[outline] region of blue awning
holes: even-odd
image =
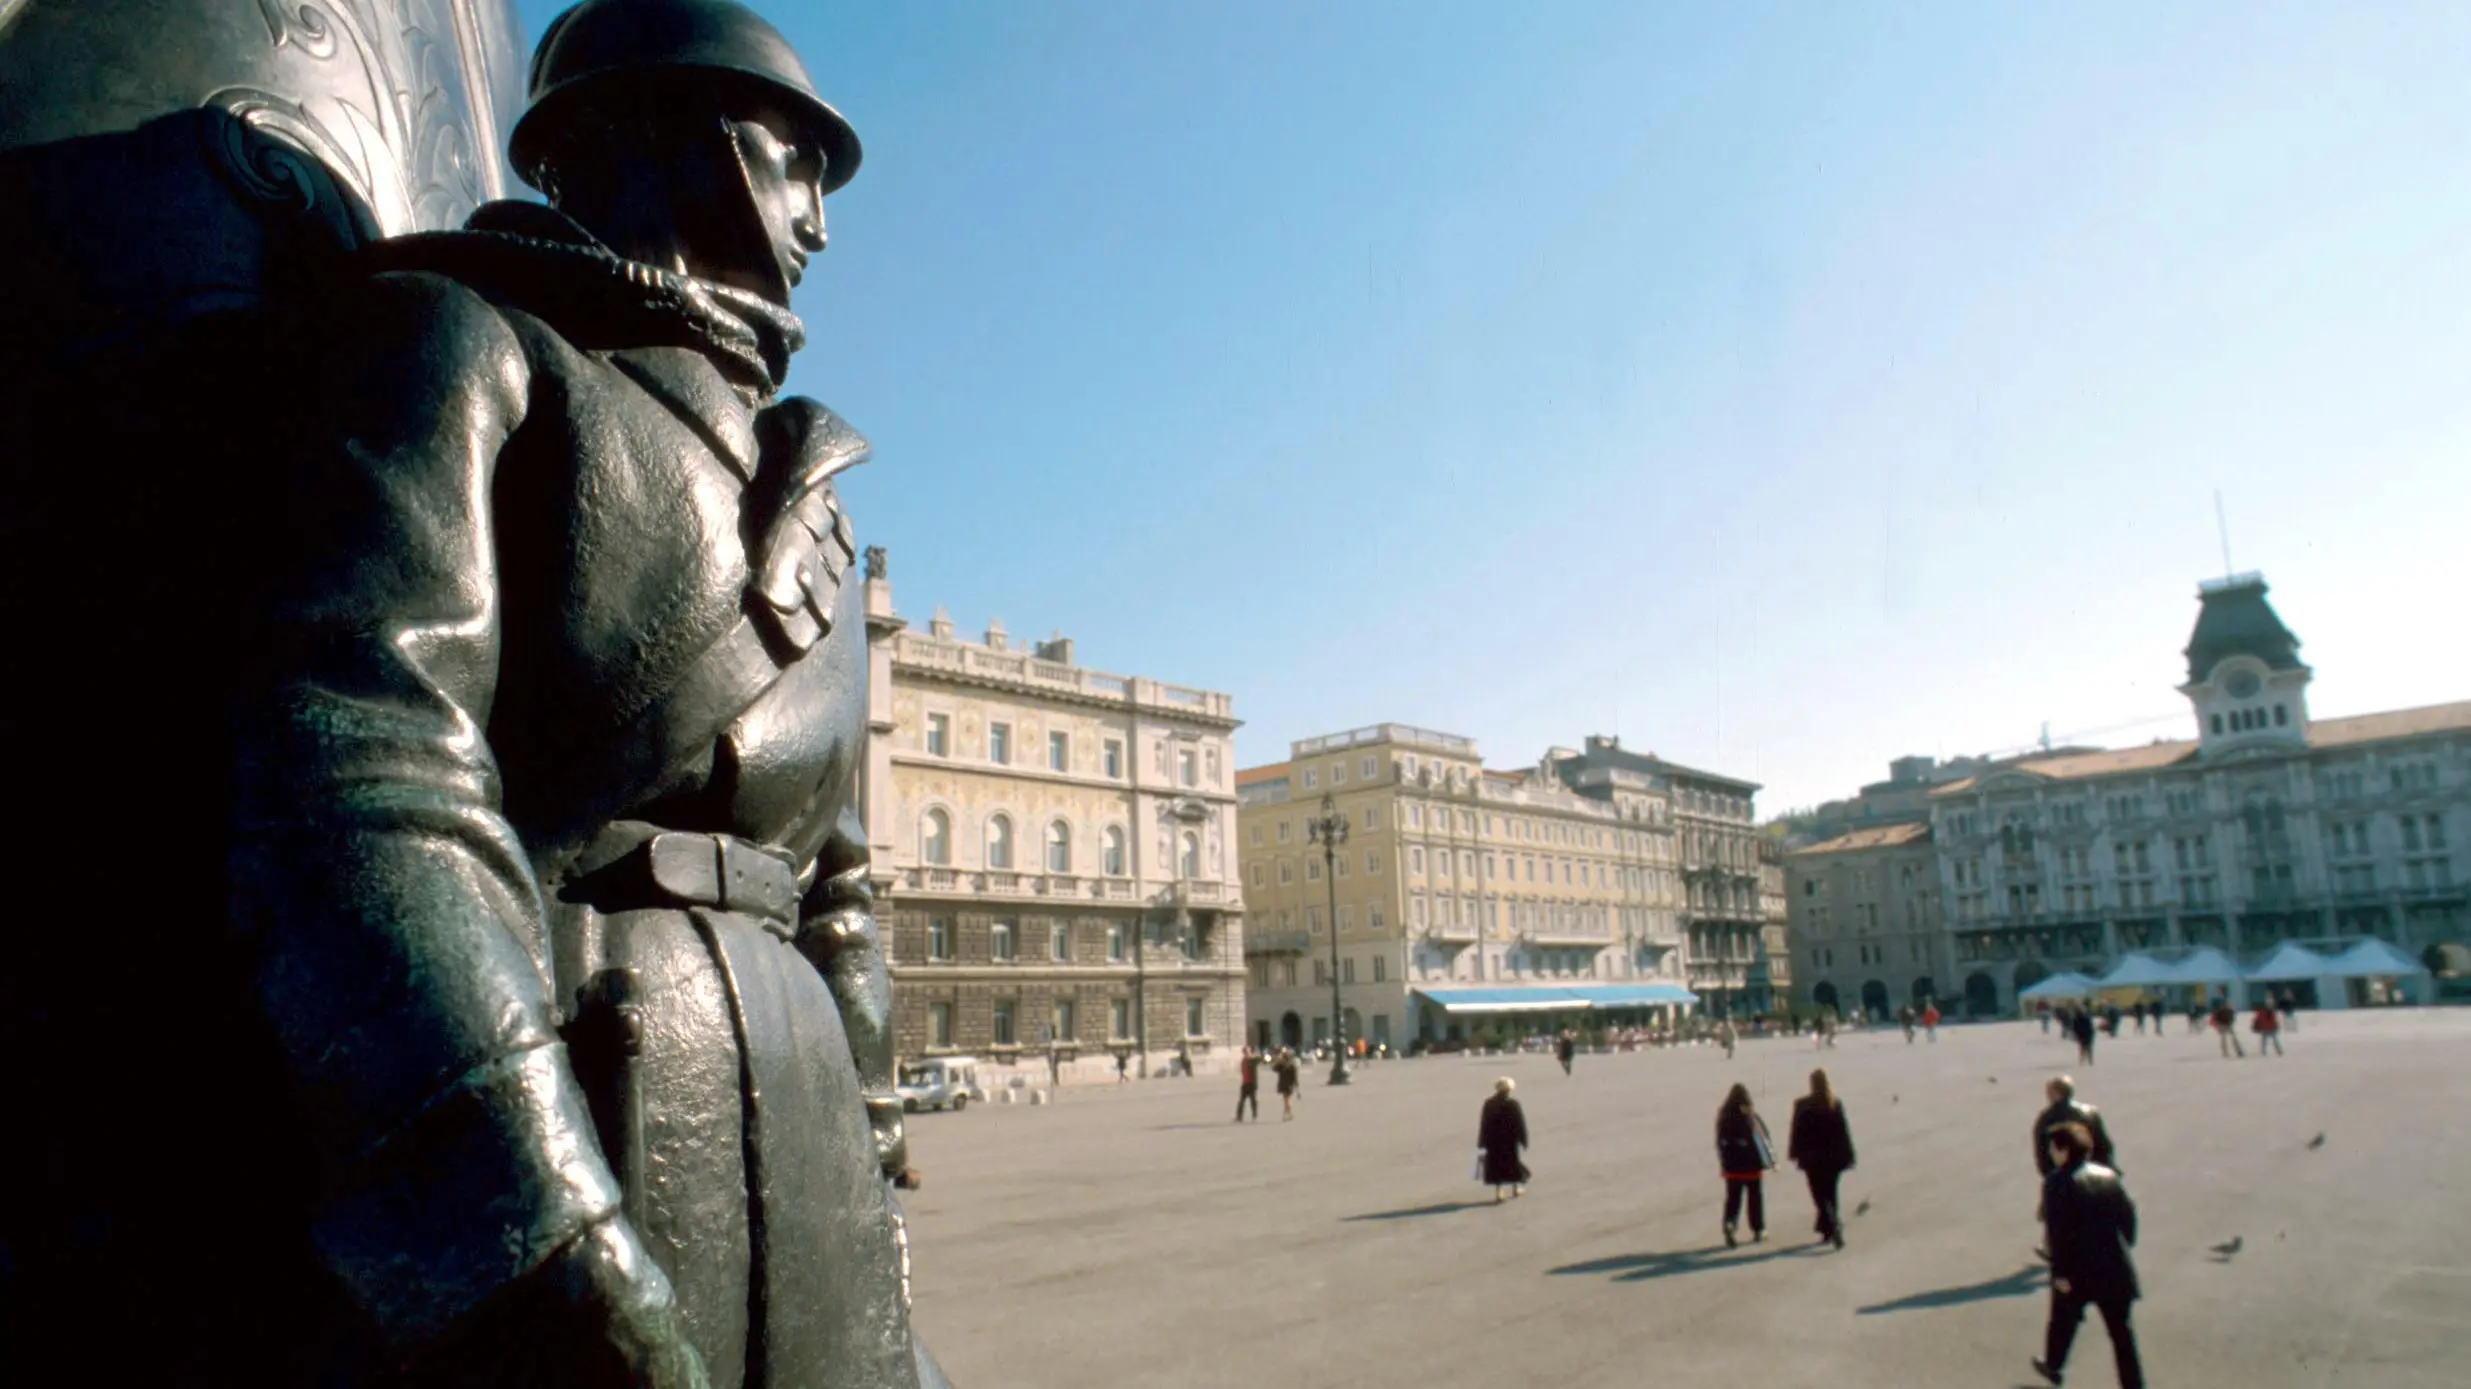
[[[1568,1012],[1592,1009],[1694,1004],[1699,996],[1677,985],[1658,983],[1532,986],[1491,988],[1417,988],[1411,991],[1451,1013]]]

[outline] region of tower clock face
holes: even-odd
[[[2226,691],[2232,698],[2244,700],[2254,697],[2260,689],[2260,680],[2253,672],[2243,670],[2232,673],[2226,680],[2225,687]]]

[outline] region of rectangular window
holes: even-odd
[[[1303,784],[1308,789],[1318,788],[1319,783],[1318,770],[1314,768],[1306,768],[1303,774]]]
[[[1422,876],[1425,870],[1424,851],[1419,845],[1410,848],[1409,863],[1409,870],[1412,875]]]
[[[1068,733],[1058,732],[1051,732],[1049,736],[1048,758],[1049,770],[1057,772],[1065,772],[1069,770],[1070,762],[1070,739]]]
[[[1330,767],[1331,781],[1334,786],[1344,784],[1347,779],[1347,765],[1344,758],[1333,759]]]
[[[1128,946],[1128,935],[1125,922],[1109,922],[1107,930],[1107,959],[1112,962],[1122,962],[1127,958]]]
[[[1276,827],[1276,838],[1279,843],[1286,843],[1291,842],[1292,832],[1292,822],[1280,821]]]
[[[928,956],[931,961],[949,961],[954,958],[952,921],[948,918],[934,917],[929,920],[928,947]]]
[[[1069,961],[1071,957],[1071,932],[1068,923],[1058,922],[1052,924],[1050,932],[1051,944],[1051,958],[1056,961]]]
[[[991,958],[997,961],[1009,962],[1016,958],[1016,928],[1011,922],[999,921],[993,923],[990,929]]]
[[[1129,1039],[1131,1035],[1130,1015],[1131,1011],[1129,999],[1119,998],[1111,1001],[1110,1012],[1110,1039],[1119,1040]]]
[[[993,1016],[992,1039],[996,1046],[1011,1046],[1017,1044],[1016,1018],[1018,1000],[1008,999],[993,1000]]]
[[[1178,763],[1180,784],[1188,788],[1198,786],[1198,758],[1195,750],[1185,749],[1179,752]]]
[[[1205,1016],[1205,1000],[1199,996],[1186,998],[1185,1035],[1191,1038],[1199,1038],[1207,1035]]]
[[[1355,960],[1353,956],[1342,958],[1342,982],[1346,985],[1353,985],[1355,981]]]
[[[936,1048],[948,1048],[953,1046],[953,1005],[948,1002],[936,1002],[929,1005],[929,1031],[928,1046]]]
[[[1306,858],[1306,876],[1309,881],[1319,881],[1322,875],[1322,861],[1318,858]]]
[[[1368,781],[1375,779],[1377,775],[1377,758],[1372,755],[1365,755],[1360,758],[1358,772],[1360,779]]]
[[[1388,958],[1384,955],[1376,954],[1372,959],[1372,974],[1373,982],[1378,983],[1386,982],[1386,963]]]
[[[950,720],[948,715],[940,713],[929,713],[926,720],[925,751],[931,755],[938,756],[949,755]]]
[[[1108,739],[1102,743],[1103,774],[1110,778],[1120,778],[1123,774],[1123,757],[1124,745],[1120,740]]]
[[[1051,1039],[1059,1043],[1069,1043],[1077,1040],[1077,1022],[1075,1001],[1067,997],[1053,1001]]]
[[[997,764],[1009,764],[1010,758],[1011,726],[1006,723],[990,723],[988,737],[988,760]]]
[[[1252,888],[1263,888],[1265,877],[1262,864],[1256,861],[1249,865],[1249,883]]]

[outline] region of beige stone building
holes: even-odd
[[[1200,1072],[1223,1069],[1243,1032],[1244,928],[1234,849],[1236,806],[1230,735],[1237,726],[1227,694],[1084,668],[1063,638],[1024,646],[993,622],[981,637],[963,638],[940,613],[919,633],[896,615],[882,552],[869,552],[867,600],[873,662],[867,805],[880,907],[892,962],[897,1050],[904,1059],[960,1052],[981,1058],[998,1081],[1010,1070],[1043,1079],[1112,1079],[1120,1053],[1136,1074],[1166,1070],[1186,1059]]]
[[[1642,1020],[1685,1004],[1679,913],[1683,890],[1672,795],[1652,775],[1620,768],[1565,768],[1575,754],[1557,754],[1520,773],[1486,770],[1473,739],[1400,724],[1382,724],[1292,743],[1289,761],[1241,772],[1240,863],[1247,908],[1250,1036],[1258,1044],[1301,1044],[1329,1037],[1333,942],[1347,1037],[1395,1047],[1460,1035],[1481,1019],[1575,1020],[1583,1014]],[[1309,824],[1326,813],[1345,819],[1348,839],[1334,852],[1312,841]]]

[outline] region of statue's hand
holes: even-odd
[[[487,1386],[491,1389],[548,1389],[569,1386],[616,1389],[710,1389],[705,1369],[687,1337],[668,1280],[623,1219],[613,1217],[593,1227],[516,1285],[506,1288],[450,1335],[447,1343],[409,1365],[411,1381],[419,1385]]]

